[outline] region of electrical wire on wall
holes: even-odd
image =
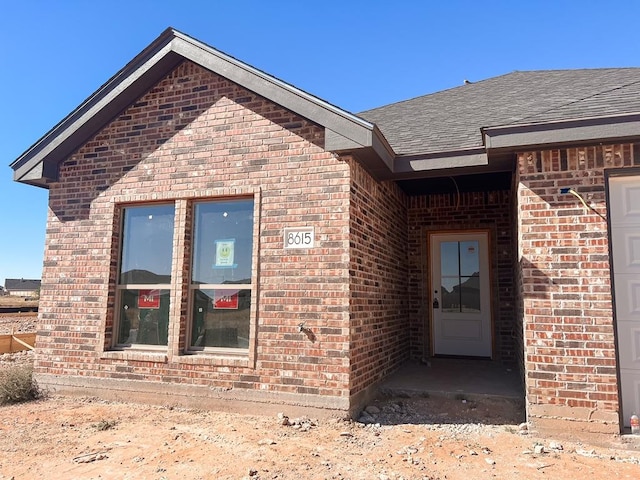
[[[457,194],[456,201],[456,211],[459,210],[460,204],[460,191],[457,183],[454,177],[450,176],[449,177],[453,182],[455,186]]]
[[[578,198],[581,203],[588,209],[592,211],[596,214],[601,218],[606,221],[606,217],[604,216],[593,207],[591,205],[587,204],[583,197],[571,187],[565,187],[567,188],[562,188],[560,189],[560,193],[564,194],[568,193],[571,194],[577,198]]]

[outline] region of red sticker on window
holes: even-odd
[[[238,296],[238,290],[216,290],[214,293],[213,305],[214,309],[238,309],[238,303],[239,305]]]
[[[145,309],[158,309],[160,305],[160,290],[139,290],[138,304],[138,308]]]

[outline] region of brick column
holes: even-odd
[[[583,196],[587,203],[606,216],[604,169],[634,165],[632,145],[614,145],[523,153],[518,155],[517,201],[520,291],[520,312],[523,318],[524,332],[527,409],[529,421],[538,429],[577,429],[584,431],[619,432],[618,396],[607,222],[585,206],[573,195],[561,192],[562,188],[572,188]]]

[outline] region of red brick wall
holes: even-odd
[[[377,183],[356,161],[351,161],[350,252],[350,308],[351,340],[350,344],[351,364],[351,394],[356,395],[363,392],[397,368],[401,363],[409,358],[409,336],[407,304],[407,251],[406,196],[394,182]]]
[[[523,153],[518,156],[518,224],[520,249],[519,266],[522,282],[522,309],[526,343],[525,360],[527,395],[529,419],[543,427],[552,423],[552,418],[591,422],[586,428],[618,431],[618,398],[607,224],[605,220],[586,208],[572,195],[559,193],[562,187],[571,187],[583,196],[597,211],[606,216],[604,171],[608,168],[632,166],[634,162],[632,145],[625,144]]]
[[[490,245],[494,332],[494,358],[506,362],[510,362],[516,359],[514,336],[518,334],[515,319],[515,295],[513,277],[513,235],[511,208],[511,191],[493,191],[489,192],[471,192],[461,193],[459,199],[457,194],[439,194],[410,197],[408,218],[409,232],[409,310],[411,326],[411,356],[416,359],[425,358],[430,355],[430,321],[431,307],[427,288],[429,272],[429,261],[427,249],[427,236],[429,232],[458,230],[485,229],[490,230]]]
[[[234,392],[250,390],[256,399],[275,394],[289,394],[287,402],[318,403],[323,396],[338,398],[333,406],[347,407],[349,395],[349,226],[350,166],[323,150],[323,129],[225,79],[189,63],[184,62],[62,164],[58,182],[51,184],[36,369],[42,379],[63,383],[68,378],[141,380]],[[191,200],[226,196],[252,195],[259,206],[259,222],[254,240],[259,252],[253,297],[258,324],[251,335],[256,340],[248,358],[216,355],[183,355],[187,317],[187,289],[190,249]],[[119,234],[119,206],[123,204],[167,200],[176,202],[172,304],[169,346],[165,353],[105,352],[111,343]],[[305,251],[283,250],[283,227],[315,226],[316,248]],[[314,336],[297,331],[302,321]]]
[[[519,176],[514,174],[512,178],[512,197],[511,201],[512,223],[511,227],[512,235],[512,246],[514,269],[513,275],[514,287],[514,312],[515,330],[516,334],[514,340],[515,356],[518,369],[522,379],[525,377],[525,346],[523,320],[524,320],[524,309],[522,291],[523,277],[522,265],[519,259],[519,230],[518,221],[519,215],[518,210],[519,206],[518,201],[518,182]]]

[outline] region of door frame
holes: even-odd
[[[425,281],[428,289],[427,302],[426,309],[428,313],[425,319],[426,321],[429,334],[429,350],[431,358],[435,356],[435,321],[433,313],[434,288],[432,284],[432,276],[433,260],[431,256],[432,240],[433,236],[438,235],[443,235],[486,234],[487,238],[487,252],[489,300],[489,332],[491,336],[490,345],[490,353],[489,358],[493,360],[495,356],[496,346],[495,323],[496,301],[493,294],[494,262],[492,245],[494,244],[493,231],[491,228],[474,228],[470,229],[441,229],[427,231],[426,248],[427,257],[426,266],[426,277]],[[477,358],[486,358],[488,357],[477,357],[469,356],[470,359]]]
[[[609,256],[609,270],[611,290],[611,298],[613,318],[612,324],[614,339],[614,343],[616,363],[616,372],[618,403],[618,410],[620,433],[624,431],[625,418],[624,417],[622,405],[623,400],[622,395],[622,385],[620,355],[618,328],[618,314],[616,302],[613,251],[613,241],[611,219],[610,177],[640,176],[640,167],[633,167],[604,169],[605,196],[606,208],[607,237]]]

